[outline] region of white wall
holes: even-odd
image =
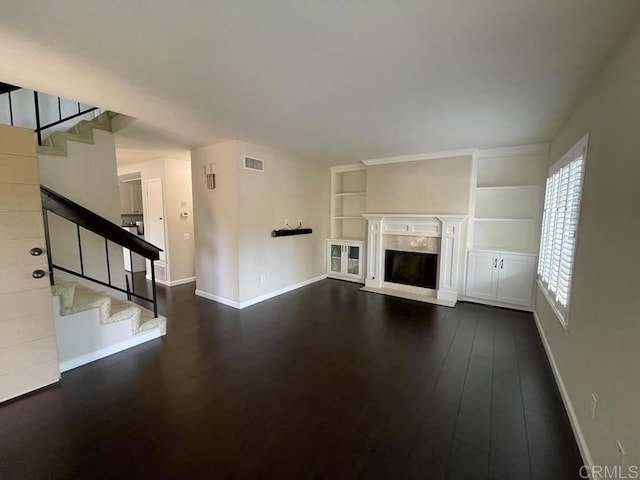
[[[191,166],[189,161],[164,158],[165,184],[164,196],[165,202],[165,213],[167,220],[167,249],[171,254],[170,267],[170,281],[172,282],[195,278],[193,211],[191,173]],[[182,210],[188,211],[189,217],[181,216]],[[185,239],[185,233],[189,238]],[[186,206],[182,207],[183,202]]]
[[[38,154],[41,183],[62,195],[118,225],[121,223],[115,147],[113,133],[95,129],[94,134],[94,144],[88,144],[72,141],[68,143],[68,153],[66,157]],[[76,226],[50,213],[51,240],[54,262],[80,272]],[[85,274],[106,282],[108,279],[106,267],[106,257],[103,238],[81,229],[83,255]],[[114,285],[125,287],[122,247],[109,243],[111,279]],[[98,284],[88,284],[92,289]],[[56,275],[65,276],[57,271]]]
[[[328,219],[330,184],[330,173],[328,168],[295,158],[283,153],[244,142],[238,142],[237,159],[239,168],[238,183],[238,214],[240,302],[245,301],[325,274],[325,241],[328,236]],[[312,234],[286,237],[270,237],[272,230],[284,227],[284,219],[289,219],[290,226],[297,226],[299,220],[303,220],[303,226],[314,229]],[[265,172],[260,173],[242,168],[244,155],[265,160]],[[265,282],[261,283],[260,278],[264,273]]]
[[[239,285],[238,198],[237,191],[238,177],[237,142],[229,141],[192,151],[192,163],[193,210],[195,242],[196,289],[233,302],[239,302]],[[216,179],[216,188],[212,190],[207,189],[205,173],[205,164],[215,163]]]
[[[194,255],[194,235],[192,207],[191,166],[188,160],[168,158],[159,158],[136,164],[128,165],[118,168],[118,176],[133,173],[140,173],[143,192],[143,209],[146,214],[148,210],[148,200],[145,194],[145,181],[161,178],[163,182],[163,188],[165,219],[165,256],[167,264],[167,282],[173,282],[191,279],[195,276]],[[184,208],[190,213],[187,218],[181,216],[182,202],[188,205]],[[148,228],[148,216],[144,215],[145,232]],[[184,233],[188,234],[189,238],[184,240]]]
[[[427,213],[468,214],[472,163],[472,156],[456,157],[377,165],[367,167],[367,213]]]
[[[245,302],[323,275],[325,271],[324,246],[328,234],[329,186],[329,169],[294,158],[287,154],[244,142],[232,141],[192,151],[192,161],[196,254],[197,289],[211,295],[236,303]],[[283,227],[285,218],[294,226],[300,218],[304,226],[314,229],[311,235],[272,238],[271,230]],[[265,160],[265,173],[260,173],[243,169],[243,158],[245,154]],[[203,166],[209,163],[216,163],[216,190],[207,190]]]
[[[577,105],[566,123],[551,144],[549,166],[556,161],[586,133],[590,134],[573,282],[568,334],[564,332],[543,294],[538,291],[536,311],[577,419],[595,464],[617,465],[619,461],[616,442],[620,440],[626,449],[628,465],[640,465],[640,384],[638,370],[640,363],[640,254],[638,248],[640,229],[638,182],[640,178],[640,136],[638,114],[640,110],[640,25],[606,66],[588,92]],[[590,404],[592,391],[598,395],[597,418],[591,419]]]

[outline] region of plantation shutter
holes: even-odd
[[[578,224],[587,141],[586,136],[553,166],[546,185],[538,269],[538,275],[541,286],[561,317],[562,322],[566,323],[570,297]]]

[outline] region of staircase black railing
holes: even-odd
[[[154,314],[157,318],[157,296],[154,261],[159,259],[162,250],[95,213],[46,187],[40,186],[43,214],[44,228],[50,279],[51,284],[54,284],[53,270],[56,269],[127,294],[128,298],[134,297],[149,302],[153,305]],[[136,292],[135,283],[132,276],[131,285],[125,274],[126,290],[112,283],[109,253],[109,242],[114,243],[142,256],[150,261],[152,294],[150,298]],[[52,213],[76,225],[80,271],[78,272],[55,263],[53,257],[51,247],[51,235],[49,223],[49,213]],[[82,228],[104,238],[107,272],[107,282],[87,275],[85,271],[81,235]]]
[[[77,106],[77,110],[72,113],[63,115],[63,101],[67,105],[70,101],[58,96],[54,96],[33,91],[33,95],[35,120],[35,126],[34,131],[36,133],[38,145],[42,146],[43,132],[51,128],[68,121],[99,109],[97,107],[84,106],[79,102],[70,102]],[[41,123],[42,112],[40,106],[40,94],[50,98],[57,99],[57,120],[44,124]],[[14,107],[12,93],[22,88],[0,82],[0,95],[7,95],[7,101],[10,125],[14,127]],[[34,123],[29,122],[31,127],[34,126]],[[17,125],[20,126],[28,126],[26,125]]]

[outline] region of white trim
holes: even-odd
[[[218,296],[202,290],[196,289],[195,291],[195,295],[226,305],[234,308],[239,309],[240,305],[238,302],[227,299],[223,297]]]
[[[196,281],[196,277],[194,276],[192,277],[188,277],[181,279],[170,281],[165,283],[169,286],[174,286],[181,285],[194,282]]]
[[[65,372],[78,367],[106,357],[160,337],[164,335],[158,327],[150,331],[137,334],[133,337],[117,344],[113,345],[64,361],[59,363],[60,373]]]
[[[303,287],[327,278],[327,274],[324,274],[319,276],[285,287],[251,299],[240,302],[233,301],[201,290],[196,290],[195,293],[197,295],[237,309],[242,309],[264,301]]]
[[[543,283],[539,278],[536,278],[536,283],[540,290],[543,294],[547,301],[557,318],[557,319],[565,332],[568,332],[569,328],[568,322],[565,319],[553,300],[549,295],[549,293]]]
[[[555,380],[559,388],[564,405],[569,417],[574,434],[577,440],[578,446],[584,462],[589,466],[591,472],[593,465],[593,460],[585,438],[581,429],[570,398],[561,376],[551,349],[543,329],[536,311],[533,311],[534,319],[548,358],[551,365]]]
[[[477,152],[477,148],[467,148],[465,149],[451,150],[436,152],[423,153],[389,157],[364,160],[361,162],[368,166],[386,164],[409,162],[442,158],[447,158],[463,156],[472,156]]]
[[[158,283],[165,286],[171,287],[185,284],[195,282],[197,277],[193,276],[195,277],[187,277],[185,278],[172,281],[168,281],[162,280],[156,278],[156,283]],[[151,280],[151,275],[147,275],[145,276],[146,280]]]
[[[339,165],[330,167],[331,173],[342,173],[354,171],[366,170],[366,166],[362,163],[355,163],[353,164]]]
[[[324,274],[283,288],[242,302],[240,302],[240,309],[253,305],[272,298],[283,294],[300,288],[322,280],[327,278],[327,274]]]
[[[504,303],[496,301],[476,298],[463,295],[462,300],[467,302],[493,306],[498,307],[521,311],[530,312],[534,312],[533,307],[522,306],[516,304]]]
[[[584,161],[586,167],[586,161],[588,146],[589,133],[587,133],[579,140],[559,159],[549,168],[547,178],[549,177],[581,155],[584,155]],[[584,170],[583,168],[582,177],[584,180]]]
[[[540,155],[547,154],[549,149],[549,143],[541,143],[537,144],[532,144],[528,145],[507,147],[479,150],[475,153],[474,158],[486,158],[499,157],[535,155]]]

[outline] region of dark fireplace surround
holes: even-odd
[[[384,281],[394,283],[432,289],[436,289],[438,255],[434,253],[427,253],[421,252],[393,250],[385,249],[385,260]]]

